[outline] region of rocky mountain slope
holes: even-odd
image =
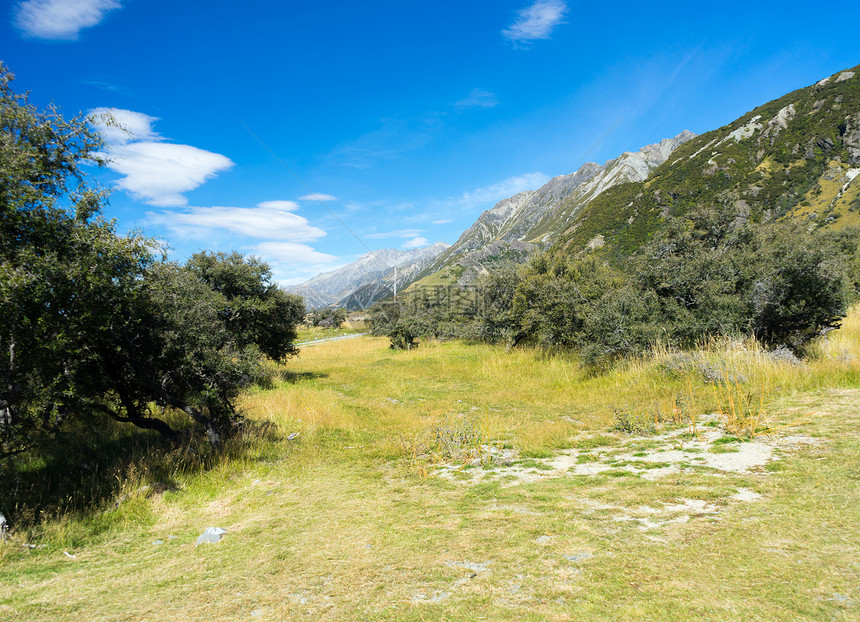
[[[699,205],[733,204],[755,222],[788,217],[804,219],[811,226],[838,227],[860,223],[860,68],[856,66],[758,107],[730,124],[697,137],[687,130],[675,137],[624,154],[601,165],[587,163],[574,173],[556,177],[538,190],[524,192],[504,200],[482,214],[449,249],[439,243],[419,260],[399,264],[398,291],[409,285],[463,285],[504,264],[524,262],[533,252],[548,248],[557,253],[576,253],[591,249],[618,259],[630,254],[652,234],[669,214],[681,214]],[[372,253],[343,269],[350,274],[323,274],[295,289],[318,307],[323,299],[351,309],[362,308],[393,293],[393,264],[372,269],[377,255]]]
[[[410,278],[422,270],[437,256],[450,246],[438,241],[436,244],[416,249],[405,250],[385,249],[369,252],[353,262],[341,268],[320,274],[310,280],[287,289],[293,293],[303,296],[307,309],[315,309],[331,305],[353,309],[363,308],[379,299],[372,293],[375,289],[375,285],[388,276],[393,284],[394,269]],[[354,297],[355,291],[361,289],[365,292]],[[360,306],[355,306],[357,300],[366,302]],[[381,296],[386,291],[384,286],[379,289]]]
[[[407,285],[415,280],[418,274],[427,267],[437,255],[425,257],[415,262],[398,265],[396,270],[390,270],[379,278],[368,282],[358,287],[337,302],[336,306],[345,308],[352,311],[367,308],[377,301],[393,297],[396,279],[398,291],[403,291]],[[436,243],[442,246],[443,250],[450,247],[446,244]]]
[[[646,181],[615,186],[584,206],[570,206],[574,216],[568,220],[554,243],[555,252],[580,252],[587,247],[602,247],[601,252],[620,258],[636,250],[670,213],[682,214],[698,205],[733,204],[755,222],[787,217],[802,218],[812,226],[839,227],[860,222],[860,68],[856,66],[758,107],[730,124],[697,137],[680,146]]]
[[[685,131],[675,137],[647,146],[636,152],[626,152],[602,165],[590,162],[583,165],[574,173],[555,177],[538,190],[521,193],[500,202],[491,209],[483,212],[474,224],[462,234],[456,243],[438,257],[420,276],[422,284],[456,283],[466,284],[485,272],[507,262],[522,262],[529,254],[550,244],[574,217],[580,208],[610,188],[624,183],[644,180],[680,146],[696,136],[691,132]]]

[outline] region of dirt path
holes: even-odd
[[[292,344],[297,347],[307,347],[324,343],[351,339],[365,336],[370,333],[357,333],[353,334],[340,336],[314,340],[305,342],[301,342]]]

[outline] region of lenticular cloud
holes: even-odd
[[[218,173],[233,166],[233,162],[227,157],[192,146],[166,142],[152,127],[157,118],[134,111],[111,108],[100,108],[90,111],[90,120],[101,134],[108,147],[108,167],[122,176],[115,184],[146,204],[162,207],[180,207],[189,204],[183,193],[193,190]]]
[[[503,36],[511,41],[523,43],[538,39],[547,39],[555,26],[561,23],[567,10],[565,2],[561,0],[539,0],[532,5],[518,12],[518,18],[511,27],[503,31]]]
[[[16,5],[14,25],[28,36],[41,39],[70,40],[76,39],[82,29],[98,25],[108,12],[121,6],[119,0],[27,0]]]

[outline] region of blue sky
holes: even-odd
[[[644,3],[640,2],[588,3],[565,0],[433,1],[293,1],[30,0],[7,3],[0,34],[0,57],[17,77],[15,89],[30,91],[33,104],[57,103],[65,113],[110,114],[133,134],[104,127],[112,168],[92,173],[100,183],[115,188],[105,215],[117,219],[119,232],[137,229],[167,242],[178,260],[200,249],[251,252],[270,262],[278,281],[289,285],[352,261],[370,248],[409,248],[441,240],[450,243],[497,201],[577,168],[585,160],[601,162],[687,130],[701,133],[728,123],[758,105],[860,62],[860,38],[853,33],[849,7],[819,10],[805,2]]]

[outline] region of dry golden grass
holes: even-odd
[[[752,342],[713,342],[685,356],[662,349],[598,375],[581,368],[576,358],[462,343],[422,343],[416,351],[393,352],[385,339],[368,337],[314,346],[286,365],[274,387],[246,394],[241,404],[252,425],[221,457],[201,469],[170,469],[167,478],[142,464],[128,473],[115,504],[86,515],[60,515],[0,546],[0,614],[7,619],[94,620],[185,619],[467,620],[668,619],[846,620],[858,618],[860,491],[856,474],[860,468],[860,319],[855,312],[800,365],[770,355]],[[517,451],[521,459],[549,455],[561,448],[601,446],[608,453],[648,448],[654,441],[608,431],[619,408],[657,417],[660,428],[672,428],[681,397],[691,416],[714,412],[720,400],[707,378],[712,371],[731,376],[744,391],[768,387],[762,407],[768,426],[790,423],[813,411],[819,415],[787,430],[800,439],[763,470],[717,474],[696,467],[655,482],[613,471],[586,477],[558,477],[516,486],[485,481],[466,486],[434,477],[432,468],[488,442]],[[228,529],[223,542],[194,548],[195,538],[209,525]],[[666,513],[686,501],[716,507],[713,512]],[[742,489],[762,496],[749,504],[732,499]],[[656,526],[646,529],[624,515],[652,517]]]

